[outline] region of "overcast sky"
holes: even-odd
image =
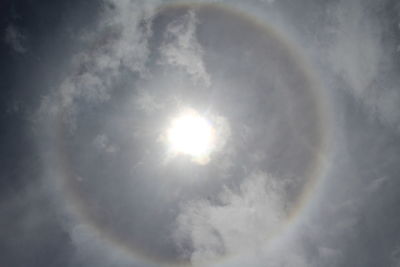
[[[34,1],[4,0],[0,5],[0,266],[133,267],[162,266],[345,266],[400,266],[400,5],[397,1],[349,0],[308,0],[194,1],[130,0]],[[172,119],[188,110],[203,117],[212,125],[215,136],[213,150],[201,159],[170,152],[167,132]]]

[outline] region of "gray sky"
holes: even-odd
[[[400,237],[398,233],[400,135],[399,46],[400,5],[393,1],[260,1],[197,1],[178,5],[172,1],[74,1],[67,3],[7,1],[1,6],[0,83],[3,92],[0,98],[1,115],[0,216],[0,266],[162,266],[179,264],[203,266],[400,266]],[[184,110],[193,110],[208,120],[215,130],[215,147],[205,161],[194,160],[188,156],[170,153],[167,140],[169,122]]]

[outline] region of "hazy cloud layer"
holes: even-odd
[[[393,74],[398,70],[395,66],[398,55],[395,51],[397,44],[388,38],[388,28],[392,27],[390,19],[380,16],[376,13],[385,8],[385,3],[382,2],[364,1],[353,0],[355,1],[341,1],[332,7],[331,14],[333,22],[333,27],[328,28],[331,32],[333,36],[332,42],[329,47],[328,54],[334,70],[346,83],[342,86],[347,90],[358,100],[362,102],[373,118],[377,118],[387,125],[399,130],[400,124],[400,90],[398,85],[400,81],[397,74]]]
[[[183,256],[191,259],[194,264],[200,264],[226,253],[235,255],[255,247],[258,254],[239,260],[255,266],[264,266],[265,261],[271,266],[333,266],[343,264],[346,260],[343,255],[345,251],[339,247],[342,241],[331,241],[335,232],[342,232],[346,229],[356,227],[358,222],[357,215],[338,217],[338,222],[324,234],[325,224],[317,219],[306,224],[300,236],[291,237],[293,243],[287,251],[265,247],[264,241],[269,238],[262,234],[270,235],[278,229],[283,217],[279,186],[268,184],[268,175],[261,174],[250,177],[243,182],[238,193],[226,189],[219,193],[219,205],[204,199],[183,204],[182,212],[177,219],[177,229],[174,235],[178,245],[182,247]],[[389,125],[398,126],[398,88],[387,88],[396,84],[378,82],[383,68],[392,62],[381,43],[383,31],[381,21],[369,15],[371,9],[359,1],[342,1],[326,7],[332,23],[328,26],[317,30],[329,29],[330,44],[321,49],[317,46],[315,56],[325,55],[328,60],[322,60],[327,72],[332,71],[331,75],[339,78],[329,90],[344,90],[350,92],[357,100],[362,102],[367,110]],[[115,9],[107,12],[105,19],[100,22],[99,31],[104,39],[89,52],[85,52],[76,56],[74,69],[80,70],[66,79],[60,88],[61,102],[75,113],[79,108],[77,100],[95,104],[101,103],[109,100],[113,83],[122,69],[126,68],[133,72],[139,73],[143,78],[149,77],[146,68],[146,62],[149,57],[148,39],[152,35],[149,16],[152,4],[144,4],[134,1],[114,2]],[[196,20],[195,13],[191,12],[168,25],[164,41],[160,49],[162,57],[160,64],[178,68],[190,75],[194,83],[200,82],[210,87],[210,79],[202,60],[203,50],[195,38]],[[342,201],[338,201],[337,206],[331,208],[340,213],[359,213],[361,208],[357,203],[361,202],[347,196]],[[145,109],[157,110],[162,108],[160,99],[156,100],[151,93],[143,91],[142,98],[137,99]],[[93,141],[96,146],[108,149],[107,139],[100,135]],[[382,180],[373,180],[364,191],[371,192],[378,190]],[[99,42],[97,34],[85,36],[89,42]],[[307,38],[299,41],[307,44]],[[307,248],[307,242],[311,243],[311,248]],[[184,250],[190,246],[192,251]],[[347,153],[345,150],[336,153]]]
[[[228,259],[210,265],[217,266],[400,266],[400,237],[398,230],[399,179],[400,83],[398,54],[399,38],[399,5],[394,1],[312,1],[256,0],[240,4],[268,18],[279,18],[278,24],[283,35],[295,32],[291,39],[304,48],[307,59],[318,68],[315,72],[328,92],[332,106],[334,135],[330,169],[313,194],[307,207],[286,231],[279,232],[285,217],[285,200],[282,191],[286,181],[282,178],[251,170],[253,174],[242,180],[236,191],[228,186],[215,192],[215,198],[199,196],[190,202],[183,201],[172,225],[168,225],[172,241],[177,247],[181,257],[188,259],[195,265],[207,264],[225,254],[232,255]],[[5,177],[23,176],[25,181],[33,175],[44,178],[23,185],[14,193],[6,193],[7,198],[0,206],[1,221],[5,230],[0,233],[1,245],[6,244],[5,254],[0,257],[13,262],[31,263],[35,266],[144,266],[145,262],[133,261],[134,256],[116,247],[87,222],[79,220],[74,207],[63,198],[64,191],[60,185],[60,167],[51,160],[55,153],[50,150],[50,143],[57,139],[48,131],[55,131],[54,122],[61,111],[72,137],[78,127],[80,115],[99,112],[99,123],[88,116],[84,122],[105,126],[84,136],[88,143],[81,147],[95,152],[91,156],[96,159],[105,156],[104,165],[119,160],[132,161],[132,174],[142,165],[155,162],[148,158],[148,148],[141,159],[120,152],[138,135],[161,134],[146,130],[160,123],[152,118],[177,103],[150,90],[162,84],[167,93],[169,84],[164,84],[162,79],[172,73],[184,73],[194,86],[210,87],[214,85],[204,60],[204,52],[195,34],[198,21],[194,12],[189,12],[168,25],[159,47],[160,59],[157,63],[163,70],[163,75],[151,73],[148,67],[151,60],[152,16],[160,1],[108,0],[103,5],[95,28],[80,35],[79,52],[75,54],[59,85],[49,92],[37,91],[37,113],[28,115],[28,129],[34,128],[41,154],[32,156],[43,158],[43,170],[33,171],[40,166],[37,162]],[[98,108],[114,100],[123,86],[127,90],[135,90],[135,99],[127,107],[129,118],[119,118],[113,113],[108,117]],[[4,42],[17,53],[27,53],[27,35],[16,26],[11,24],[5,29]],[[173,188],[166,186],[157,192],[151,191],[153,180],[147,179],[148,192],[136,192],[135,187],[120,189],[139,194],[154,193],[154,199],[167,192],[184,195],[190,188]],[[97,189],[112,188],[119,173],[118,169],[111,178],[97,181]],[[136,114],[145,115],[153,124],[135,126]],[[229,140],[234,134],[221,117],[221,129]],[[267,156],[260,152],[250,156],[258,163]],[[51,258],[51,254],[62,262],[39,261],[40,257]],[[228,159],[226,169],[237,167]],[[62,252],[49,250],[62,245]],[[15,155],[26,154],[20,147]],[[158,82],[151,83],[154,77],[161,78]],[[117,132],[121,124],[126,131]],[[163,238],[151,237],[162,243]],[[154,204],[153,197],[146,205]],[[121,211],[125,203],[118,203]],[[78,177],[82,183],[87,177]],[[142,146],[132,148],[142,151]],[[124,223],[116,218],[115,223]],[[221,1],[229,5],[233,2]],[[129,81],[124,86],[121,81]]]

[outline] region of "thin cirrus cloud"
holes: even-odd
[[[192,78],[196,83],[201,82],[205,84],[205,86],[210,86],[211,81],[209,75],[206,70],[202,58],[203,51],[201,46],[198,42],[195,33],[197,20],[194,12],[190,12],[179,19],[168,24],[165,34],[165,40],[160,49],[163,60],[160,62],[166,62],[166,64],[183,68]]]

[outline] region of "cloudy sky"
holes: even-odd
[[[252,266],[256,267],[305,266],[400,266],[400,4],[393,0],[329,0],[325,1],[307,0],[214,0],[175,1],[171,0],[108,0],[34,1],[4,0],[0,4],[0,266],[130,267],[171,266]],[[181,132],[182,121],[188,118],[190,127]]]

